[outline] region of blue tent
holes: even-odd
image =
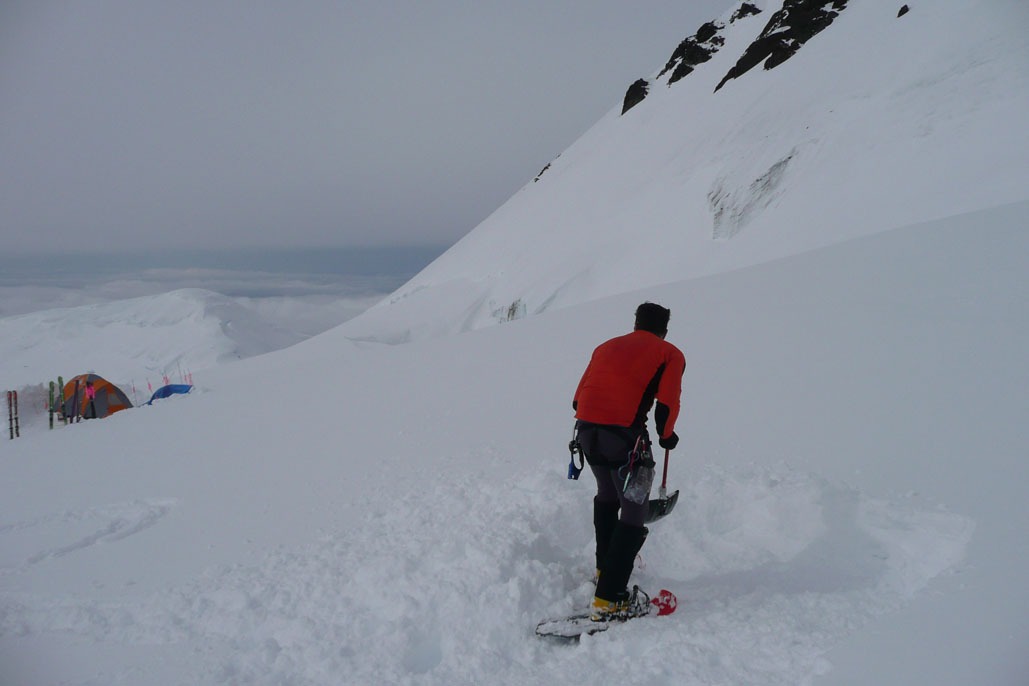
[[[150,400],[145,404],[149,405],[152,404],[154,400],[165,398],[177,394],[186,394],[192,389],[192,385],[186,384],[170,384],[162,387],[155,391]]]

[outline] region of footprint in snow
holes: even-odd
[[[0,572],[11,573],[50,559],[59,558],[101,544],[119,541],[146,530],[155,525],[168,514],[177,503],[175,499],[147,499],[104,505],[46,515],[30,520],[0,526],[0,540],[4,541],[4,548],[26,560],[20,565],[0,567]],[[53,543],[40,549],[40,543]]]

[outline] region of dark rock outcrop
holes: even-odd
[[[738,20],[748,16],[760,14],[761,10],[751,3],[743,2],[739,8],[733,14],[730,19],[730,23],[734,23]]]
[[[558,155],[555,160],[551,162],[546,164],[541,170],[538,175],[534,178],[533,182],[538,182],[545,172],[547,172],[551,167],[554,161],[561,157]]]
[[[649,83],[644,79],[637,79],[628,89],[625,95],[623,103],[623,108],[621,114],[623,115],[633,107],[643,101],[649,93]]]
[[[765,70],[770,70],[788,60],[811,38],[829,26],[846,6],[849,0],[786,0],[780,10],[774,13],[761,33],[717,86],[716,91],[728,81],[744,74],[763,61]]]
[[[696,66],[709,60],[724,43],[724,39],[719,34],[724,25],[708,22],[701,26],[694,36],[687,38],[680,43],[658,76],[659,79],[671,70],[671,75],[668,81],[669,86],[691,73]]]

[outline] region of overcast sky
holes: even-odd
[[[200,0],[96,0],[90,1],[0,0],[0,250],[6,253],[50,251],[138,251],[182,247],[450,244],[468,232],[620,101],[630,82],[658,71],[680,41],[733,4],[731,0],[506,0],[227,2]]]

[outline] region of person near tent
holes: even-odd
[[[647,498],[640,504],[626,498],[623,492],[624,474],[618,474],[638,440],[650,441],[646,425],[647,416],[653,405],[656,430],[661,448],[673,450],[679,441],[674,427],[680,411],[681,385],[686,363],[684,353],[666,340],[670,310],[658,304],[646,302],[637,307],[633,332],[606,341],[595,349],[576,389],[572,403],[576,419],[576,438],[596,480],[598,490],[592,504],[596,542],[597,585],[591,609],[591,617],[598,621],[617,613],[633,612],[635,600],[627,590],[635,559],[649,532],[644,525],[648,509]]]
[[[92,381],[86,381],[84,394],[85,396],[85,400],[82,417],[85,419],[97,418],[95,400],[96,394],[96,390]]]

